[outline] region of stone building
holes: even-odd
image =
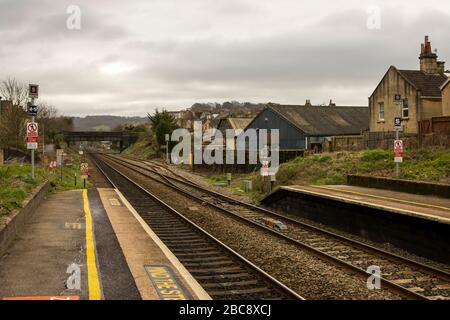
[[[369,98],[370,120],[370,132],[390,132],[394,131],[394,117],[402,117],[402,126],[404,134],[418,134],[418,121],[450,114],[449,102],[450,96],[447,79],[445,72],[445,63],[437,60],[437,54],[433,51],[427,35],[424,42],[421,46],[420,63],[420,70],[401,70],[392,65],[388,70],[372,94]],[[399,94],[402,101],[398,104],[394,102],[394,97]]]

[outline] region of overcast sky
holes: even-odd
[[[56,106],[65,115],[107,114],[126,115],[144,115],[159,106],[171,110],[186,108],[196,102],[221,102],[235,100],[246,102],[274,102],[299,105],[309,99],[314,103],[324,103],[332,99],[340,105],[366,105],[368,97],[390,65],[408,69],[417,69],[420,46],[424,35],[428,34],[441,59],[450,63],[450,2],[446,0],[354,0],[304,1],[298,0],[121,0],[0,0],[0,79],[12,76],[26,83],[32,82],[40,84],[41,99]],[[81,29],[68,29],[67,20],[74,17],[66,12],[70,5],[77,5],[81,10]],[[376,10],[373,6],[380,8],[380,29],[377,28]]]

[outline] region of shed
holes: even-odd
[[[321,144],[326,137],[360,135],[369,128],[369,111],[368,107],[360,106],[337,106],[333,105],[327,106],[295,105],[279,105],[271,104],[258,114],[249,124],[245,129],[279,129],[280,141],[280,151],[292,151],[307,150],[314,144]]]

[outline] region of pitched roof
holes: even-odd
[[[422,91],[422,96],[433,97],[441,97],[441,87],[447,79],[446,75],[440,74],[427,74],[421,71],[415,70],[396,70],[412,85],[418,90]]]
[[[272,105],[267,107],[272,110],[299,129],[307,134],[314,135],[328,136],[335,135],[346,135],[359,134],[369,128],[369,108],[358,106],[310,106],[288,105]]]
[[[447,78],[447,79],[441,87],[440,88],[442,92],[445,88],[450,82],[450,77]]]
[[[228,118],[228,120],[230,123],[233,129],[237,130],[238,129],[245,129],[250,123],[253,119],[254,118]]]

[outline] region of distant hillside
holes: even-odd
[[[99,116],[87,116],[83,118],[79,117],[74,117],[73,120],[74,131],[111,131],[115,130],[118,126],[126,124],[137,124],[144,123],[148,122],[148,118],[144,117],[126,117],[116,116],[103,115]]]
[[[225,112],[231,114],[236,114],[249,112],[252,113],[256,113],[260,111],[266,107],[266,104],[261,103],[255,104],[255,103],[232,101],[228,101],[221,104],[219,103],[196,103],[191,106],[190,110],[194,112],[209,112],[218,113]]]

